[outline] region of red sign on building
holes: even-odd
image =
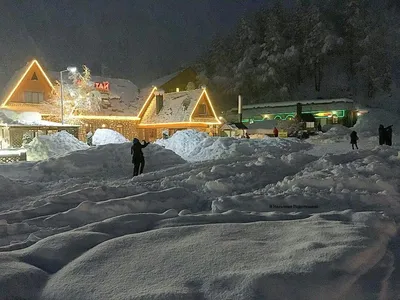
[[[95,82],[94,85],[96,89],[104,91],[109,91],[109,82]]]

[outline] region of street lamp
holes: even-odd
[[[66,72],[74,73],[78,70],[76,69],[78,68],[70,66],[65,70],[60,71],[60,88],[61,112],[61,124],[64,124],[64,110],[63,105],[64,107],[63,98],[63,73]]]

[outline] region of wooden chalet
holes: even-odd
[[[86,134],[100,128],[108,128],[116,131],[129,139],[137,138],[152,140],[162,137],[162,132],[166,130],[171,134],[177,130],[192,128],[215,134],[220,123],[216,115],[211,101],[205,88],[196,89],[196,83],[197,74],[190,67],[154,81],[156,85],[143,89],[140,95],[137,88],[130,80],[92,76],[94,87],[101,93],[102,99],[101,110],[91,113],[82,113],[74,115],[63,125],[59,123],[61,119],[61,112],[59,106],[50,104],[49,100],[55,88],[55,84],[59,79],[59,72],[45,72],[37,60],[33,60],[15,74],[6,87],[0,103],[0,108],[20,113],[25,112],[35,112],[40,113],[43,121],[35,128],[23,128],[20,123],[14,127],[20,131],[16,136],[23,136],[22,130],[39,130],[44,134],[65,129],[82,140],[86,140]],[[73,83],[67,78],[62,82],[65,86]],[[14,142],[14,146],[18,146],[21,142]]]
[[[143,105],[138,115],[139,120],[138,127],[140,131],[140,136],[147,140],[154,140],[162,137],[164,132],[168,131],[168,135],[171,135],[177,131],[190,128],[209,133],[211,135],[217,134],[220,123],[208,94],[205,88],[195,89],[194,90],[166,93],[155,88],[153,88],[149,96]]]

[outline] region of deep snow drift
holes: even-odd
[[[400,129],[400,119],[398,114],[381,109],[370,109],[368,113],[363,115],[358,118],[357,122],[353,128],[355,130],[362,136],[374,136],[374,137],[378,135],[378,128],[381,123],[385,127],[393,125],[393,134],[398,136]]]
[[[93,145],[117,144],[119,144],[129,142],[129,140],[127,139],[122,135],[120,133],[110,129],[97,129],[93,135],[92,140]]]
[[[268,138],[257,140],[239,139],[220,137],[211,137],[205,133],[200,133],[194,130],[184,130],[176,132],[172,137],[166,139],[160,139],[155,142],[160,145],[175,152],[186,160],[191,162],[231,158],[243,156],[262,155],[297,151],[307,149],[310,145],[302,142],[297,139],[286,139]]]
[[[396,226],[391,219],[397,219],[399,214],[400,158],[396,147],[376,147],[375,136],[366,136],[360,139],[360,151],[351,151],[348,140],[338,140],[334,135],[311,141],[273,138],[258,140],[215,138],[192,131],[183,131],[166,140],[160,140],[144,149],[146,160],[145,173],[132,179],[130,143],[97,146],[41,161],[0,165],[0,250],[0,283],[3,299],[257,299],[368,299],[393,300],[399,293],[400,250],[388,242],[395,233]]]
[[[236,212],[220,215],[178,216],[176,212],[170,211],[165,214],[127,215],[58,235],[45,239],[26,249],[0,254],[0,283],[4,295],[13,295],[4,299],[40,299],[44,300],[107,299],[210,299],[364,299],[368,295],[380,296],[387,292],[383,282],[379,286],[369,285],[372,279],[384,281],[390,266],[390,260],[386,255],[387,240],[394,234],[395,228],[392,222],[378,213],[353,213],[349,212],[320,214],[307,218],[299,216],[266,214],[254,215]],[[371,275],[371,271],[379,263],[382,270]],[[364,275],[370,280],[361,282]]]
[[[27,150],[27,160],[32,161],[44,160],[51,157],[62,156],[74,151],[87,149],[90,147],[88,145],[82,142],[77,139],[72,135],[65,131],[63,131],[50,135],[44,135],[36,137],[28,144],[24,146]]]

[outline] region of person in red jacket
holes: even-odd
[[[277,128],[275,127],[274,126],[273,133],[275,137],[279,137],[278,136],[279,133]]]

